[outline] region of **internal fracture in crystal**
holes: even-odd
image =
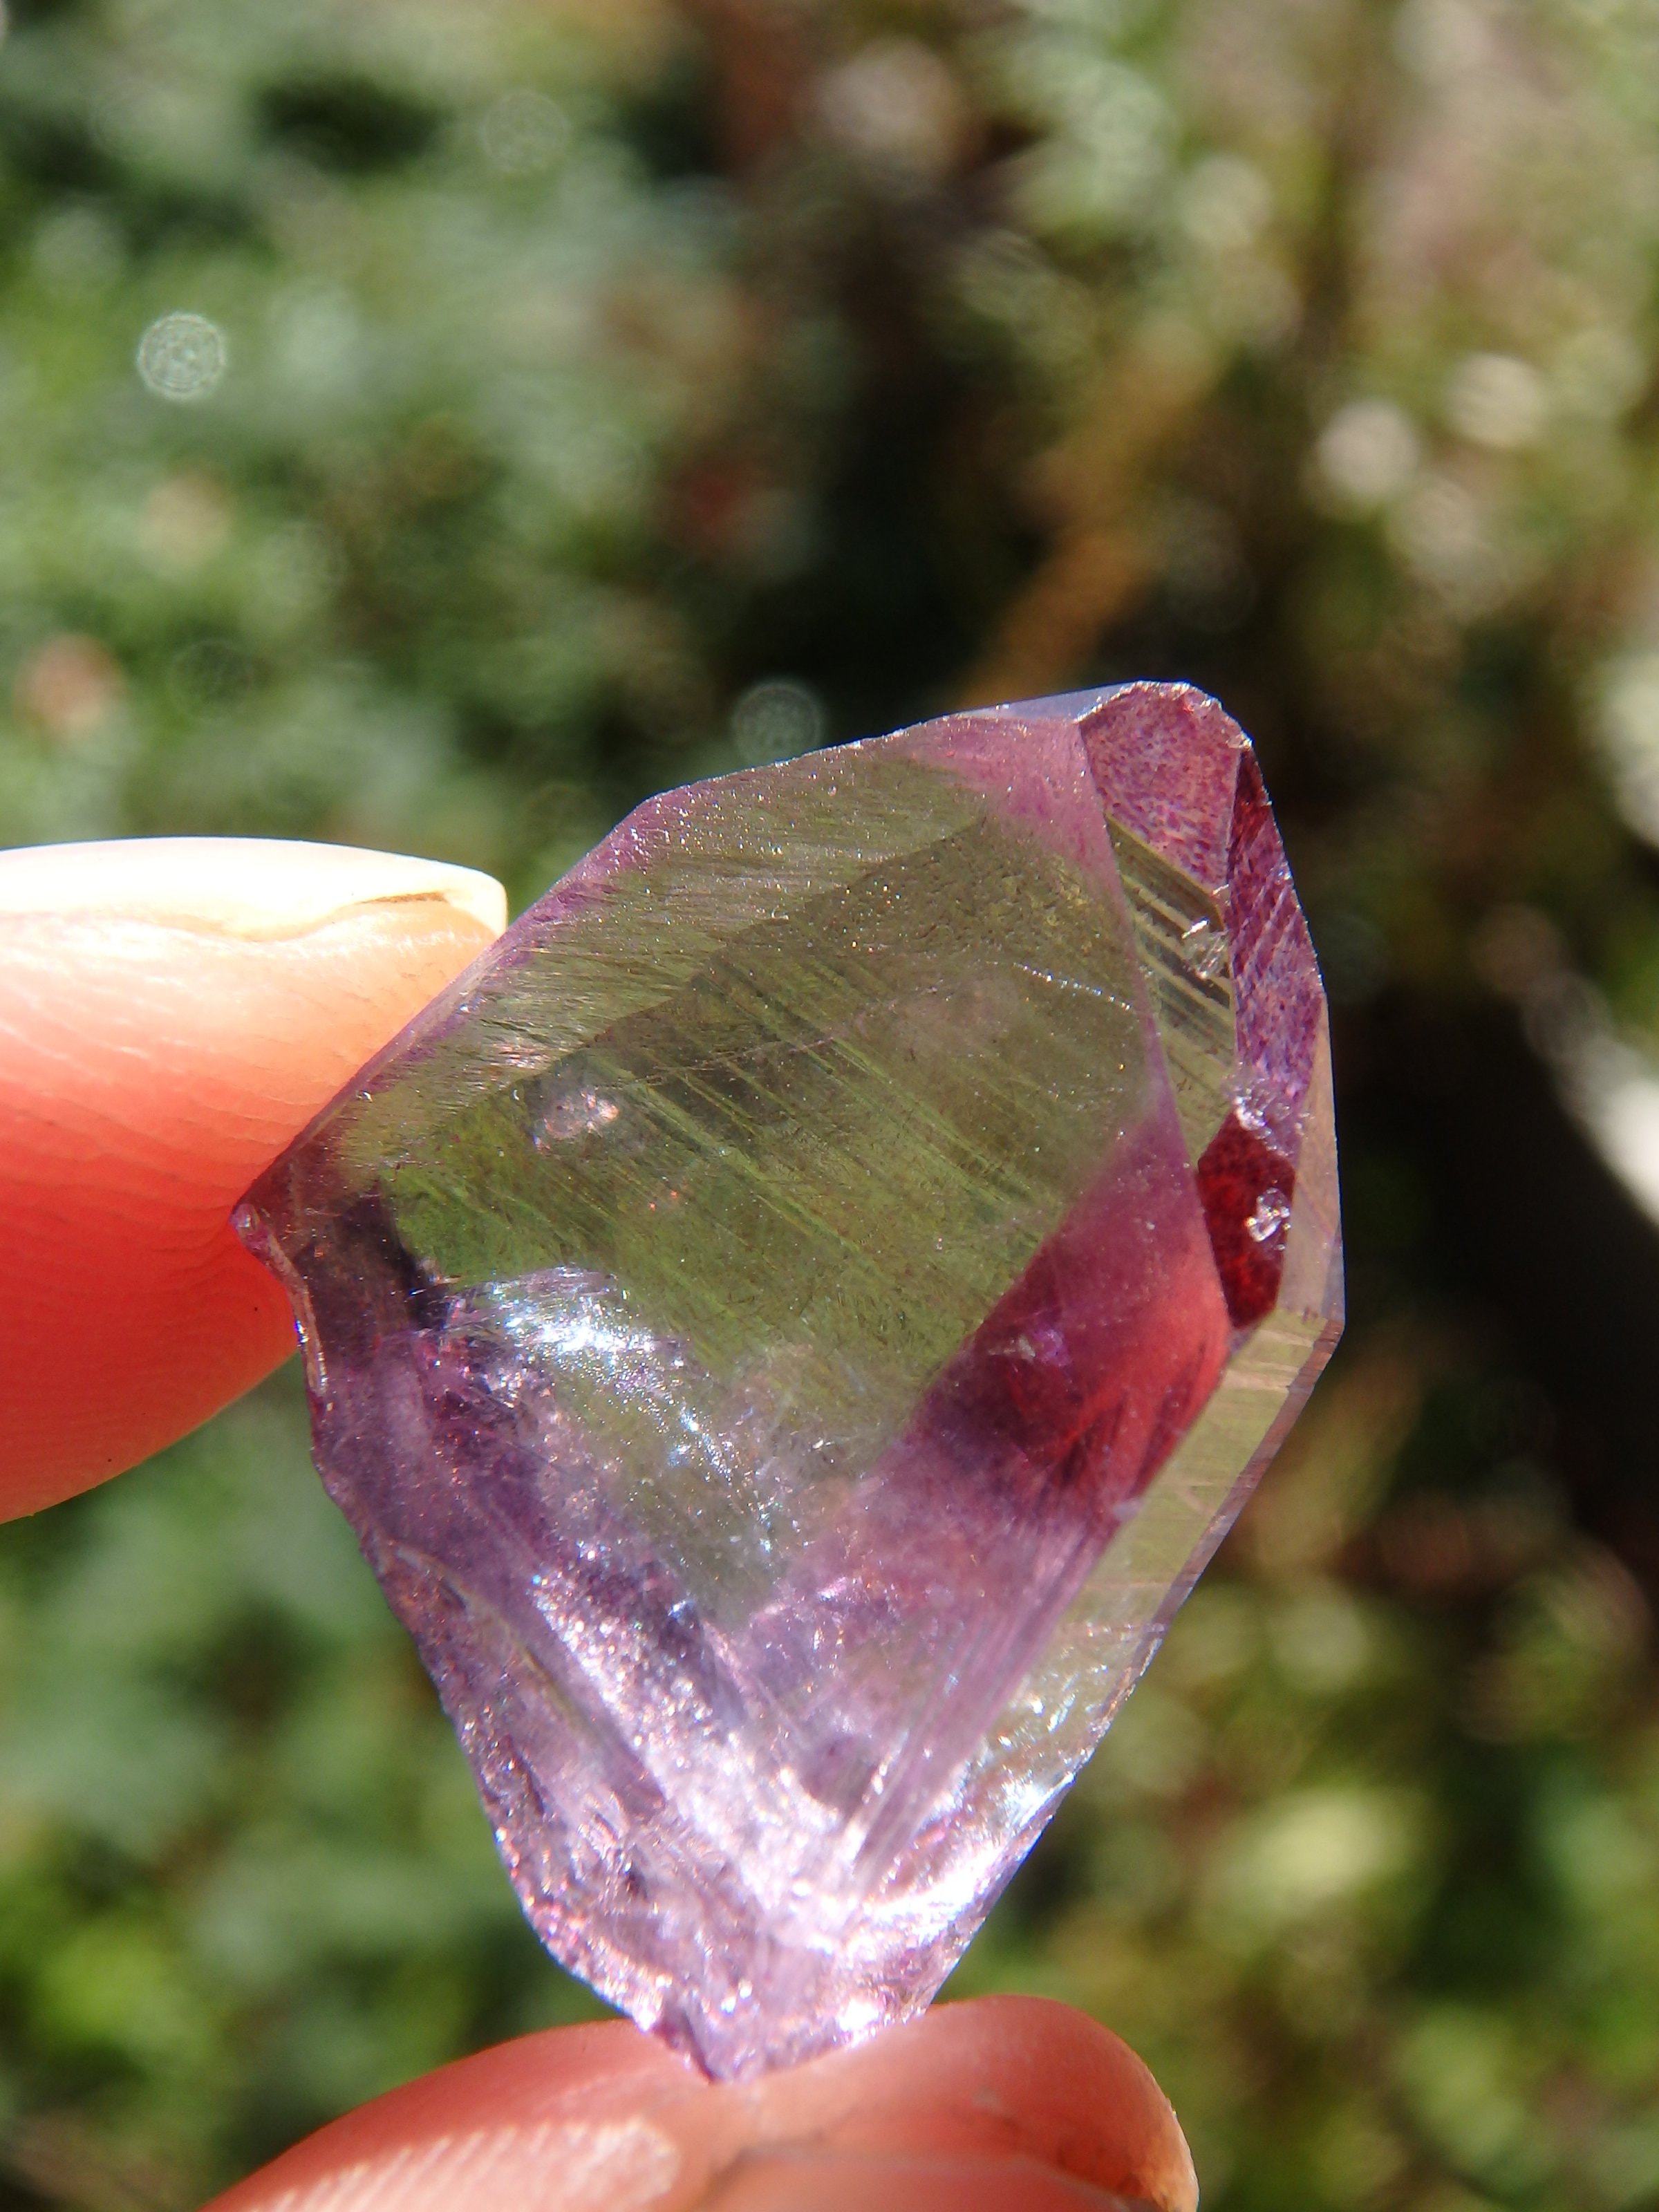
[[[972,713],[671,793],[637,809],[343,1092],[251,1193],[238,1224],[292,1293],[305,1346],[318,1462],[455,1722],[524,1908],[555,1956],[720,2075],[805,2057],[924,2006],[1097,1742],[1306,1395],[1340,1328],[1340,1265],[1325,1004],[1308,934],[1249,743],[1214,702],[1184,686],[1138,685]]]

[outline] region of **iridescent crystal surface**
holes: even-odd
[[[1100,1736],[1304,1397],[1340,1329],[1340,1265],[1325,1008],[1314,957],[1249,745],[1217,704],[1185,686],[1141,685],[981,711],[665,794],[640,807],[363,1073],[261,1181],[238,1219],[293,1295],[305,1344],[319,1467],[434,1677],[469,1756],[523,1906],[552,1952],[613,2002],[726,2075],[810,2055],[925,2004]]]

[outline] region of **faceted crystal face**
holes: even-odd
[[[1249,744],[1214,702],[1184,686],[1140,685],[975,713],[670,793],[640,808],[366,1071],[258,1183],[238,1219],[293,1295],[306,1351],[319,1466],[434,1678],[470,1759],[524,1908],[555,1955],[720,2075],[799,2058],[918,2009],[931,1997],[1154,1650],[1168,1621],[1297,1410],[1340,1330],[1340,1251],[1324,997]]]

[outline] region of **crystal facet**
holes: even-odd
[[[918,2009],[933,1994],[1103,1730],[1305,1396],[1340,1331],[1340,1269],[1325,1000],[1249,744],[1214,702],[1185,686],[1141,684],[973,713],[672,793],[641,805],[344,1091],[252,1192],[239,1225],[288,1285],[301,1318],[320,1469],[434,1676],[469,1756],[525,1911],[556,1957],[721,2075],[802,2057]]]

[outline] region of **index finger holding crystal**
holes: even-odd
[[[1194,2212],[1198,2185],[1175,2115],[1142,2062],[1106,2029],[1060,2003],[1009,1996],[943,2006],[860,2047],[744,2082],[711,2084],[659,2044],[620,2023],[548,2032],[502,2045],[408,2084],[323,2130],[220,2199],[214,2212],[473,2212],[507,2202],[527,2212]]]
[[[506,921],[505,894],[489,877],[440,862],[335,846],[203,837],[25,848],[0,854],[0,1207],[13,1291],[0,1348],[0,1518],[33,1510],[106,1480],[183,1434],[272,1369],[293,1347],[293,1317],[279,1288],[234,1237],[228,1216],[244,1188],[368,1058],[497,935]]]

